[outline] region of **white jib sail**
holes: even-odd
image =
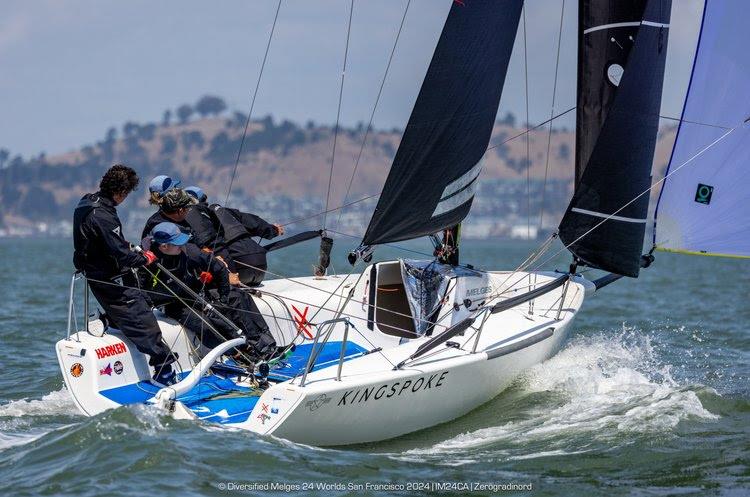
[[[723,256],[750,257],[750,49],[748,45],[748,4],[746,0],[707,0],[693,70],[684,108],[666,178],[657,204],[654,245],[661,250]],[[708,145],[717,142],[701,153]],[[725,138],[720,138],[734,128]]]

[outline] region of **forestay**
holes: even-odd
[[[650,173],[657,136],[671,4],[670,0],[643,0],[628,2],[610,2],[582,0],[580,4],[579,41],[578,121],[577,132],[575,193],[560,225],[560,238],[574,255],[585,264],[619,274],[634,277],[638,275],[645,231],[649,197]]]
[[[470,211],[477,179],[481,170],[480,160],[485,153],[491,134],[521,13],[522,0],[484,1],[466,0],[453,3],[378,203],[363,240],[364,246],[415,238],[433,233],[460,222]]]
[[[750,91],[750,49],[737,35],[748,30],[747,18],[748,4],[745,0],[711,0],[706,3],[695,61],[681,121],[657,208],[654,244],[656,249],[709,255],[750,256],[750,122]]]

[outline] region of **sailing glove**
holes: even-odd
[[[142,252],[142,254],[147,260],[146,264],[144,265],[149,265],[157,261],[157,257],[153,252],[149,250],[146,250]]]

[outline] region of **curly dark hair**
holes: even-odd
[[[137,188],[139,179],[135,171],[131,168],[121,164],[116,164],[108,169],[101,179],[100,186],[100,192],[106,196],[111,197],[117,194],[128,194]]]

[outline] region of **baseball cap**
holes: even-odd
[[[161,204],[161,208],[167,212],[173,212],[179,209],[188,207],[197,203],[197,200],[180,188],[174,188],[164,193]]]
[[[149,191],[153,193],[157,193],[161,195],[179,185],[181,181],[177,180],[173,180],[171,177],[164,175],[159,175],[152,179],[149,185]]]
[[[169,222],[163,222],[156,225],[151,231],[151,235],[153,243],[161,244],[184,245],[190,240],[190,235],[182,232],[176,224]]]
[[[207,197],[203,190],[197,186],[189,186],[185,188],[184,187],[184,191],[194,197],[199,201],[206,201]]]

